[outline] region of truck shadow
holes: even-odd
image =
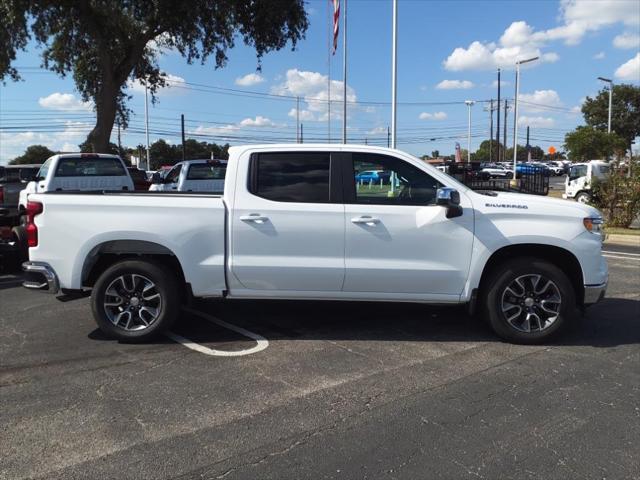
[[[201,301],[194,305],[195,310],[263,335],[270,341],[287,340],[345,340],[413,342],[417,341],[440,342],[502,342],[482,320],[472,317],[462,307],[439,307],[416,304],[301,301],[262,301]],[[574,327],[547,345],[607,347],[640,343],[640,301],[620,298],[609,298],[587,309],[585,316],[579,319]],[[230,341],[235,334],[223,333],[220,328],[198,327],[198,336],[201,341],[210,342]],[[199,316],[185,313],[176,331],[189,331],[202,322]]]

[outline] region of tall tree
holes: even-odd
[[[627,84],[621,84],[613,86],[612,99],[612,131],[624,139],[626,148],[629,149],[632,142],[636,136],[640,135],[640,87]],[[609,92],[603,88],[595,98],[587,97],[582,107],[585,123],[597,129],[606,131],[608,124]]]
[[[294,48],[299,40],[304,38],[308,23],[303,0],[194,0],[188,1],[160,0],[0,0],[0,80],[20,78],[18,70],[12,65],[18,50],[24,50],[31,38],[44,47],[42,53],[43,66],[62,76],[71,73],[83,100],[94,102],[96,113],[96,125],[87,138],[95,151],[106,151],[116,117],[126,127],[129,115],[125,86],[128,80],[135,79],[146,85],[154,100],[157,89],[167,84],[166,77],[158,66],[158,54],[164,48],[179,52],[189,64],[197,60],[204,64],[210,56],[214,58],[216,68],[223,67],[227,60],[226,51],[233,47],[238,37],[255,48],[258,60],[268,51],[283,49],[289,41]]]
[[[56,153],[52,151],[47,147],[42,145],[31,145],[26,149],[24,154],[13,159],[9,163],[13,165],[24,164],[41,164],[50,157]]]
[[[601,158],[605,158],[614,152],[619,155],[625,151],[626,147],[625,139],[614,133],[610,135],[605,131],[599,130],[589,126],[579,126],[575,130],[570,132],[565,135],[565,147],[569,152],[569,159],[582,161]]]

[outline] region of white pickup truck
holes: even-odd
[[[226,172],[227,160],[221,160],[213,159],[211,160],[187,160],[176,164],[164,177],[160,177],[160,173],[155,173],[152,177],[152,184],[149,190],[154,191],[206,192],[212,192],[221,193],[224,188],[224,180]]]
[[[72,153],[70,154],[57,154],[47,159],[40,168],[36,176],[36,180],[29,182],[19,195],[19,211],[22,216],[26,210],[27,200],[30,194],[54,191],[63,191],[120,190],[134,190],[134,184],[121,158],[117,155],[88,153]]]
[[[601,253],[601,213],[589,206],[557,199],[508,193],[474,192],[442,172],[401,151],[367,146],[325,144],[297,145],[231,147],[223,194],[134,192],[104,193],[51,193],[30,195],[28,209],[29,261],[22,266],[26,273],[25,287],[70,294],[91,290],[93,314],[100,328],[114,338],[140,342],[167,329],[178,319],[181,305],[192,297],[214,297],[240,299],[301,299],[421,302],[435,304],[467,304],[471,312],[481,312],[498,335],[512,342],[531,343],[544,341],[568,325],[582,308],[603,298],[608,280],[608,267]],[[392,172],[397,182],[361,187],[355,180],[356,172],[376,169]]]

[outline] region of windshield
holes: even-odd
[[[580,177],[585,176],[587,175],[588,167],[587,165],[576,165],[571,167],[570,172],[570,177],[574,177],[576,178]]]
[[[126,175],[124,168],[120,160],[116,158],[89,158],[73,157],[60,159],[55,174],[56,177],[72,177],[95,176],[122,176]]]
[[[226,172],[226,165],[216,162],[209,163],[191,164],[187,176],[187,180],[205,180],[224,179]]]

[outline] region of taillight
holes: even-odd
[[[4,189],[1,185],[0,188],[0,203],[4,203]]]
[[[27,242],[29,247],[36,247],[38,244],[38,230],[34,220],[37,215],[43,212],[43,207],[42,203],[33,201],[28,201],[26,210],[27,218],[26,232],[27,236]]]

